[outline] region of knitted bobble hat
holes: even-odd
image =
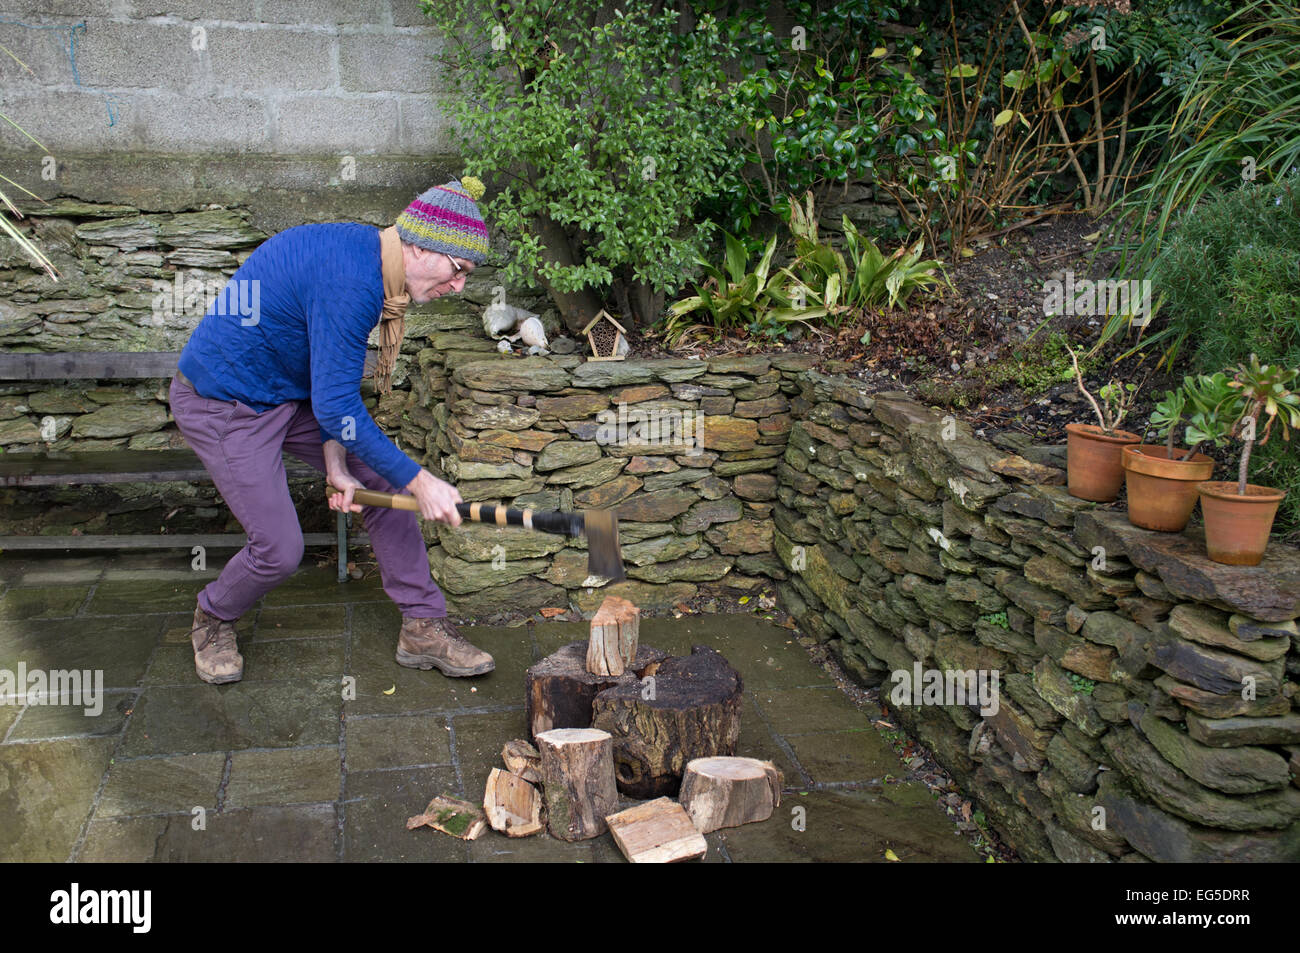
[[[397,218],[395,226],[402,240],[419,247],[465,259],[477,264],[485,264],[489,247],[487,230],[476,203],[486,191],[483,182],[467,175],[458,182],[454,181],[430,189],[414,200]]]

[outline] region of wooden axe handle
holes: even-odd
[[[518,509],[476,502],[456,504],[456,509],[463,520],[499,525],[514,525],[559,535],[578,536],[583,534],[585,526],[583,513],[565,513],[557,511],[535,511],[531,509]],[[352,500],[357,504],[420,512],[419,503],[413,495],[395,494],[365,489],[356,489]],[[327,484],[327,496],[344,492]]]

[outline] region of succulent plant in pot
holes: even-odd
[[[1203,445],[1224,446],[1236,418],[1223,411],[1239,397],[1223,373],[1184,378],[1181,388],[1167,392],[1152,414],[1150,422],[1165,439],[1163,444],[1139,444],[1122,447],[1121,459],[1126,479],[1129,522],[1138,527],[1165,532],[1179,532],[1186,526],[1198,499],[1198,484],[1213,476],[1214,460],[1199,451]],[[1185,416],[1189,418],[1186,433],[1190,448],[1174,447],[1176,433]]]
[[[1253,485],[1247,482],[1249,462],[1257,437],[1260,447],[1267,443],[1275,424],[1279,425],[1283,439],[1289,441],[1289,428],[1300,427],[1300,394],[1291,390],[1300,370],[1261,364],[1253,353],[1248,364],[1238,365],[1229,384],[1235,393],[1231,401],[1225,401],[1217,413],[1237,417],[1230,434],[1244,440],[1236,482],[1204,482],[1198,485],[1205,524],[1207,554],[1212,561],[1234,565],[1257,565],[1262,561],[1278,506],[1286,494],[1285,490]],[[1267,418],[1261,435],[1258,430],[1261,414]]]
[[[1099,390],[1101,405],[1084,385],[1075,350],[1070,348],[1078,389],[1090,402],[1100,425],[1073,423],[1067,425],[1067,469],[1068,491],[1072,496],[1096,502],[1111,502],[1115,500],[1124,477],[1120,454],[1123,447],[1142,443],[1141,436],[1118,428],[1131,409],[1140,385],[1122,384],[1113,379]]]

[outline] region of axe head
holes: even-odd
[[[619,543],[616,511],[610,510],[592,510],[584,513],[584,530],[587,538],[589,555],[588,574],[602,576],[614,581],[626,579]]]

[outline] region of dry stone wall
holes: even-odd
[[[426,523],[433,571],[455,612],[476,617],[574,604],[591,613],[608,591],[616,591],[645,608],[662,608],[719,587],[755,592],[785,573],[772,553],[772,514],[777,488],[776,472],[794,416],[804,406],[796,376],[813,362],[803,355],[587,363],[580,355],[507,358],[468,323],[447,315],[419,353],[400,433],[405,445],[425,447],[424,465],[455,484],[463,498],[553,511],[618,506],[623,557],[630,580],[609,590],[588,579],[586,541],[470,524],[456,529]]]
[[[1275,543],[1260,567],[1226,567],[1208,561],[1197,534],[1161,534],[1133,528],[1120,511],[1074,499],[1062,487],[1060,448],[1014,445],[1020,454],[976,438],[966,425],[896,393],[865,396],[849,382],[807,373],[801,378],[808,412],[795,421],[780,465],[773,545],[790,577],[777,585],[782,604],[866,685],[878,685],[892,716],[928,745],[1025,858],[1044,862],[1300,860],[1300,715],[1297,706],[1296,616],[1300,615],[1300,552]],[[973,693],[981,678],[997,686],[995,705]]]

